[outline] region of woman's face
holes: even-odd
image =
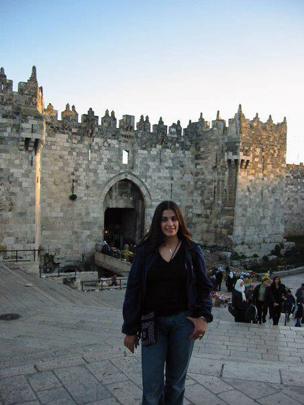
[[[280,278],[279,277],[275,277],[275,279],[274,280],[276,285],[279,285],[280,282]]]
[[[179,223],[177,219],[176,215],[174,211],[170,209],[162,211],[161,221],[161,225],[160,223],[162,233],[167,237],[169,237],[176,236],[178,232],[179,228]]]

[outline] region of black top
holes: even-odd
[[[279,286],[277,288],[274,283],[272,283],[269,289],[270,295],[270,304],[277,303],[281,305],[283,301],[283,298],[286,292],[286,288],[284,284],[279,284]]]
[[[157,316],[169,316],[187,310],[187,276],[185,262],[185,252],[183,243],[174,257],[170,262],[166,262],[161,256],[159,252],[153,266],[149,269],[147,276],[147,287],[144,305],[144,313],[148,313],[154,311]]]
[[[243,301],[242,294],[242,293],[234,289],[232,292],[232,306],[238,311],[245,311],[247,310],[248,304],[246,301]]]

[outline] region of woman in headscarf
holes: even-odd
[[[246,298],[245,291],[244,281],[242,279],[238,279],[235,284],[234,289],[232,292],[232,305],[234,309],[235,315],[235,322],[249,322],[246,318],[246,313],[249,305]]]

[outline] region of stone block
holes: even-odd
[[[191,385],[185,393],[185,397],[192,403],[195,404],[214,405],[225,405],[226,403],[220,399],[214,394],[209,391],[201,385],[199,384],[193,384],[195,385]]]
[[[299,369],[295,368],[281,368],[281,371],[282,381],[284,385],[298,386],[303,387],[304,377],[304,373],[303,368]]]
[[[73,397],[77,403],[82,403],[91,402],[104,399],[111,397],[109,392],[85,367],[75,366],[77,367],[62,368],[55,370],[55,373],[64,386]]]
[[[247,380],[238,379],[224,378],[223,380],[228,384],[236,389],[240,391],[252,399],[257,400],[262,397],[267,396],[279,392],[280,385],[275,386],[275,384],[266,383],[264,382],[250,381],[249,384]]]
[[[223,378],[237,378],[245,380],[254,381],[258,381],[274,383],[280,383],[280,376],[278,368],[272,367],[268,365],[261,364],[255,363],[244,363],[226,362],[224,366],[223,373]]]
[[[25,365],[23,366],[13,367],[0,369],[0,378],[15,376],[27,374],[31,374],[36,372],[36,371],[33,366],[34,365]]]
[[[138,386],[133,383],[129,381],[124,381],[126,382],[119,382],[107,385],[107,387],[114,397],[116,397],[120,403],[125,404],[136,404],[140,405],[142,401],[142,392],[138,387]]]
[[[11,405],[17,403],[24,403],[27,401],[33,401],[37,400],[37,399],[32,389],[26,380],[25,376],[14,376],[10,377],[4,378],[0,380],[0,397],[3,402],[3,404],[7,405]]]
[[[28,380],[32,387],[35,391],[39,391],[59,387],[61,386],[61,384],[56,376],[51,371],[47,371],[47,372],[36,373],[28,377]]]
[[[222,367],[222,363],[221,361],[206,359],[199,358],[195,356],[192,356],[189,367],[189,372],[193,374],[201,374],[215,376],[219,377],[221,374]]]
[[[189,373],[189,376],[198,383],[202,385],[213,393],[218,394],[229,390],[233,390],[234,389],[232,386],[225,382],[220,378],[213,376],[206,375],[200,374],[193,374]]]
[[[255,405],[256,401],[253,400],[238,390],[231,390],[218,394],[220,398],[230,405],[240,404],[245,405]]]
[[[259,399],[259,403],[262,405],[299,405],[299,402],[294,400],[290,397],[289,396],[284,394],[285,393],[278,393],[262,398]]]
[[[63,368],[68,366],[72,367],[73,366],[81,365],[85,364],[85,362],[82,358],[78,357],[68,358],[64,357],[60,357],[55,359],[46,361],[40,361],[36,362],[36,366],[39,371],[43,371],[55,369],[59,368]]]
[[[106,360],[104,361],[93,363],[91,363],[86,366],[94,375],[98,380],[104,384],[108,384],[116,382],[124,381],[128,379],[128,377],[117,368],[110,362],[110,361]]]
[[[63,405],[73,405],[77,404],[72,397],[63,387],[58,387],[60,388],[55,388],[43,391],[38,391],[37,395],[41,404],[44,405],[50,404]]]

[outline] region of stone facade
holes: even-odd
[[[285,222],[285,236],[303,236],[304,232],[304,166],[302,162],[300,165],[291,164],[287,164],[286,189],[286,199]]]
[[[41,147],[44,141],[44,127],[42,89],[38,87],[35,67],[30,78],[27,82],[19,83],[18,92],[13,92],[13,81],[7,80],[3,67],[0,72],[0,225],[0,245],[8,248],[21,249],[31,249],[39,246],[40,242],[40,161]]]
[[[110,237],[120,246],[126,241],[138,242],[148,228],[155,206],[164,199],[172,199],[181,205],[195,240],[204,244],[228,247],[247,254],[263,254],[283,240],[285,229],[293,228],[291,215],[285,216],[286,172],[286,120],[278,124],[273,123],[271,118],[264,124],[256,117],[252,120],[246,119],[240,107],[235,116],[226,123],[218,113],[211,125],[201,115],[197,122],[190,122],[183,130],[179,121],[168,127],[161,118],[157,124],[151,125],[148,116],[142,116],[136,124],[134,116],[125,115],[117,122],[114,112],[107,111],[100,121],[91,108],[79,118],[76,108],[68,104],[58,120],[58,113],[51,104],[43,108],[42,89],[38,87],[35,67],[27,83],[20,83],[17,92],[13,91],[11,81],[7,79],[2,68],[0,78],[0,218],[1,224],[0,243],[10,248],[42,247],[63,256],[79,257],[92,251],[96,243],[105,237]],[[304,185],[302,172],[302,182],[293,183],[293,174],[287,176],[287,182],[294,191],[300,186],[303,194]]]

